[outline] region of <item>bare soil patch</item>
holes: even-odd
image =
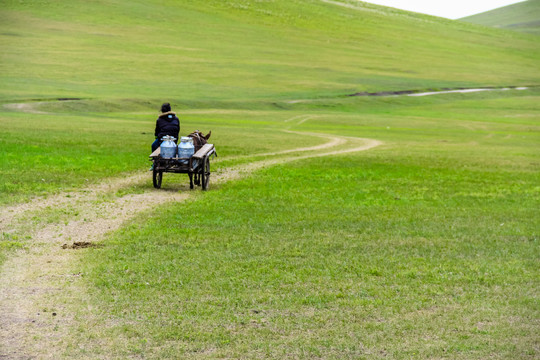
[[[62,249],[80,249],[92,247],[101,247],[102,245],[103,244],[98,244],[86,241],[75,241],[77,242],[73,242],[71,245],[65,244],[62,245]]]

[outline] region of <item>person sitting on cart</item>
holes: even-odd
[[[176,144],[177,142],[180,129],[180,124],[179,119],[174,112],[171,111],[171,107],[169,103],[164,103],[161,107],[161,113],[158,118],[156,122],[155,133],[155,140],[152,145],[152,153],[160,146],[162,142],[162,138],[167,135],[173,136],[176,140],[175,141]]]

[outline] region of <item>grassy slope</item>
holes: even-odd
[[[181,109],[184,129],[212,127],[224,166],[231,156],[310,144],[317,140],[283,134],[284,120],[306,113],[316,116],[293,129],[383,139],[385,146],[368,152],[329,159],[318,159],[269,169],[243,181],[196,195],[195,202],[163,209],[160,217],[144,215],[106,241],[103,248],[85,250],[74,273],[82,272],[88,285],[89,305],[77,298],[70,314],[81,321],[63,341],[67,355],[168,358],[295,358],[537,358],[538,306],[538,121],[540,114],[538,90],[420,98],[346,98],[337,96],[353,92],[458,86],[538,84],[538,48],[534,37],[366,5],[358,11],[314,1],[238,1],[171,2],[4,2],[1,11],[1,101],[84,96],[87,100],[38,104],[37,109],[52,114],[27,114],[4,110],[0,111],[2,202],[22,201],[32,194],[53,191],[146,167],[148,148],[157,105],[165,98]],[[289,104],[287,99],[320,98],[312,102]],[[239,132],[249,134],[247,142],[232,141]],[[33,173],[17,170],[22,161]],[[2,241],[9,246],[17,246],[17,241]],[[184,180],[170,177],[164,183]]]
[[[460,19],[460,20],[472,23],[489,26],[509,29],[539,35],[540,33],[540,0],[530,0],[507,6],[486,12],[470,16]]]
[[[156,105],[164,99],[170,100],[177,109],[214,108],[271,109],[274,102],[302,98],[335,97],[366,90],[372,91],[490,85],[525,85],[539,83],[539,51],[536,38],[360,3],[357,10],[315,1],[297,1],[247,2],[205,1],[204,5],[187,1],[129,1],[88,2],[84,1],[4,1],[0,13],[0,40],[3,50],[0,55],[0,103],[64,97],[82,97],[88,100],[34,105],[39,110],[54,114],[22,114],[0,109],[0,147],[1,203],[21,201],[31,195],[77,186],[111,175],[146,167],[147,163],[141,162],[151,141]],[[22,174],[17,167],[31,166],[35,172]],[[198,116],[195,127],[204,127],[207,123]],[[63,169],[68,169],[69,176],[56,176]],[[121,113],[134,111],[142,113],[135,116]],[[120,151],[117,145],[119,137],[123,139]],[[186,129],[190,129],[190,119],[186,119]],[[156,14],[170,14],[166,18]]]
[[[538,48],[533,40],[519,34],[500,32],[457,22],[360,4],[358,11],[317,1],[280,1],[266,2],[237,1],[233,2],[207,1],[202,5],[187,1],[167,1],[163,2],[133,1],[86,2],[80,1],[2,2],[0,40],[3,44],[0,100],[65,97],[120,98],[230,99],[281,98],[347,94],[362,90],[393,90],[442,86],[515,85],[538,83]]]

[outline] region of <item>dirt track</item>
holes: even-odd
[[[70,303],[90,303],[91,296],[86,293],[80,274],[71,272],[80,253],[73,249],[75,243],[97,244],[111,232],[116,230],[139,214],[146,212],[168,202],[181,202],[192,196],[186,181],[169,189],[156,190],[146,185],[151,176],[149,172],[141,172],[128,177],[108,180],[100,184],[76,191],[37,199],[29,203],[0,209],[0,231],[31,234],[28,249],[19,251],[4,263],[0,275],[0,358],[21,359],[34,358],[62,358],[62,340],[76,320],[68,312]],[[263,167],[310,158],[342,154],[367,150],[382,144],[376,140],[310,133],[294,132],[306,136],[317,136],[330,140],[317,146],[287,150],[281,152],[262,154],[274,158],[262,160],[212,173],[210,186],[241,178]],[[134,186],[144,190],[140,193],[116,196],[118,190],[127,189]],[[34,220],[44,212],[50,212],[51,208],[62,215],[45,220]],[[303,122],[309,120],[308,116],[288,120]]]

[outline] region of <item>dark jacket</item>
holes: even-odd
[[[177,139],[178,139],[180,129],[180,125],[179,120],[175,113],[171,111],[163,113],[159,116],[156,122],[155,135],[160,141],[163,136],[168,135],[172,136]]]

